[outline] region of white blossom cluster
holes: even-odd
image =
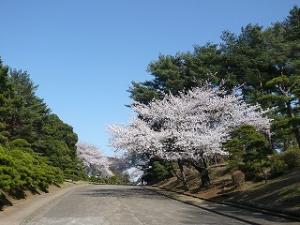
[[[127,174],[129,176],[129,180],[131,183],[140,184],[141,184],[141,179],[144,173],[142,170],[135,167],[132,167],[128,169],[123,172],[123,174]]]
[[[111,144],[114,148],[125,150],[129,152],[145,153],[167,159],[196,159],[199,157],[211,157],[217,154],[226,154],[226,151],[222,148],[222,144],[230,138],[230,133],[235,129],[243,125],[251,125],[263,132],[269,134],[271,120],[266,116],[266,112],[258,105],[250,105],[244,102],[241,97],[236,96],[235,93],[227,95],[221,91],[206,87],[204,88],[196,88],[185,93],[180,93],[177,97],[171,94],[167,95],[161,100],[154,100],[148,105],[142,104],[135,102],[132,106],[138,116],[127,126],[113,125],[109,127],[112,134]]]
[[[84,143],[78,143],[77,146],[77,157],[83,162],[86,172],[88,176],[109,177],[113,175],[113,174],[109,168],[110,164],[109,161],[106,156],[104,156],[96,146]]]

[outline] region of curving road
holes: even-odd
[[[130,186],[89,185],[75,190],[66,194],[43,207],[27,218],[23,225],[102,225],[141,225],[139,224],[155,225],[210,224],[230,225],[241,224],[250,224],[225,216],[216,214],[212,212],[165,197],[154,192],[140,187]]]

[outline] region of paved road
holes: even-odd
[[[23,223],[25,225],[99,225],[136,225],[145,224],[153,225],[210,224],[230,225],[241,224],[248,224],[243,222],[224,216],[213,213],[197,207],[164,197],[152,191],[140,187],[128,186],[114,186],[90,185],[66,194],[59,199],[52,202],[36,212]]]

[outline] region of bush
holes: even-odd
[[[289,149],[288,151],[280,153],[277,154],[272,156],[270,162],[271,176],[274,177],[280,176],[288,170],[293,169],[300,166],[300,150],[298,149]]]
[[[15,163],[14,162],[12,157],[8,154],[6,150],[1,147],[0,148],[0,190],[7,191],[8,191],[19,188],[21,185],[19,181],[20,181],[20,174],[17,172]]]
[[[235,130],[231,135],[231,139],[224,144],[224,147],[229,153],[227,168],[232,171],[240,170],[244,172],[247,179],[254,179],[258,180],[261,179],[265,179],[266,175],[266,168],[268,167],[268,163],[267,156],[271,153],[266,136],[258,132],[254,127],[248,126],[243,126]]]
[[[16,148],[8,150],[0,147],[0,190],[8,192],[12,194],[21,193],[25,190],[29,190],[34,191],[38,190],[47,191],[49,185],[54,184],[58,185],[58,184],[63,182],[63,175],[61,170],[48,164],[49,163],[47,159],[38,155],[29,149],[28,147],[26,151]]]
[[[172,162],[161,160],[156,159],[151,161],[150,162],[147,169],[144,171],[143,180],[150,184],[153,183],[155,183],[168,178],[172,176]]]
[[[153,171],[156,175],[157,179],[162,180],[168,177],[170,174],[168,170],[165,165],[160,164],[160,162],[156,161],[153,164]]]
[[[11,148],[30,148],[31,146],[32,145],[28,143],[27,140],[23,139],[16,139],[12,141],[9,143],[9,144]]]
[[[292,169],[300,166],[300,149],[291,149],[287,151],[282,154],[282,158],[284,162],[285,162],[289,169]]]
[[[233,184],[237,187],[241,187],[245,181],[245,175],[242,171],[238,170],[236,172],[235,170],[232,174],[232,178]]]
[[[284,161],[281,156],[281,154],[273,155],[270,161],[270,166],[271,172],[270,172],[272,177],[276,177],[281,175],[286,171],[288,166],[287,165]]]
[[[8,138],[1,133],[3,132],[0,132],[0,144],[2,145],[6,145],[8,142]]]

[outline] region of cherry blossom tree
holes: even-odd
[[[207,87],[203,87],[180,93],[177,97],[171,94],[165,96],[162,100],[154,100],[147,105],[134,102],[132,107],[138,116],[128,126],[111,126],[110,129],[113,134],[111,144],[117,149],[122,149],[132,152],[146,153],[152,156],[160,157],[169,160],[177,160],[180,167],[181,161],[189,161],[200,172],[203,185],[209,184],[209,179],[207,170],[208,164],[216,155],[227,155],[226,149],[222,148],[222,144],[226,142],[230,137],[231,132],[243,125],[251,125],[270,136],[270,120],[266,116],[267,111],[263,111],[259,105],[250,105],[244,102],[241,97],[237,96],[234,91],[230,94],[226,94],[221,91]]]
[[[113,174],[109,168],[110,164],[109,161],[106,156],[103,155],[99,149],[95,146],[90,144],[84,143],[78,143],[77,146],[77,157],[83,162],[86,172],[88,176],[109,177],[113,175]]]

